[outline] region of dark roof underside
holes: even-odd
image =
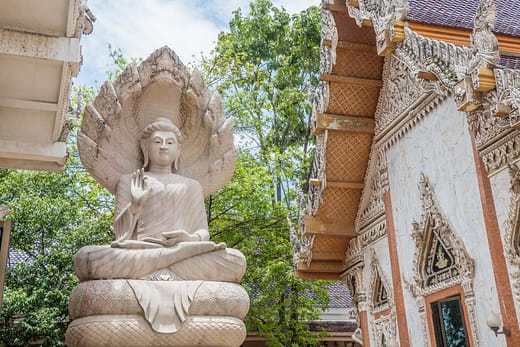
[[[312,322],[308,323],[309,329],[311,331],[325,331],[330,333],[337,332],[353,332],[357,329],[358,325],[354,321],[344,322],[320,321],[322,322]]]
[[[410,10],[408,16],[409,20],[423,23],[436,25],[466,29],[472,29],[474,17],[478,6],[478,0],[409,0]],[[497,0],[497,15],[494,32],[498,34],[520,37],[520,0]]]

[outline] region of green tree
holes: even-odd
[[[9,345],[26,345],[32,342],[45,340],[44,346],[64,346],[64,334],[70,319],[68,312],[68,297],[77,280],[73,273],[72,258],[76,251],[83,245],[108,243],[111,237],[112,208],[113,202],[112,196],[95,182],[84,170],[80,164],[75,145],[75,132],[79,123],[79,113],[75,112],[72,116],[74,130],[70,137],[69,156],[64,173],[35,172],[18,170],[0,170],[0,204],[9,206],[11,213],[8,217],[12,222],[10,251],[20,253],[27,259],[7,271],[2,315],[0,317],[0,342]],[[75,111],[83,109],[84,103],[93,97],[95,91],[91,88],[82,87],[75,90],[71,105]]]
[[[211,57],[203,59],[202,65],[210,85],[214,85],[223,98],[227,115],[235,118],[237,132],[242,136],[243,146],[258,153],[256,159],[262,164],[268,167],[273,176],[272,189],[273,201],[289,204],[294,201],[291,191],[292,179],[301,176],[301,170],[307,159],[310,139],[310,106],[307,100],[309,87],[317,83],[319,60],[320,27],[321,19],[319,9],[312,7],[296,15],[289,15],[285,10],[274,7],[269,0],[257,0],[251,2],[249,15],[244,15],[240,9],[235,11],[229,25],[230,31],[221,33],[214,51]]]
[[[243,283],[251,297],[251,308],[246,321],[249,330],[258,332],[267,337],[269,346],[299,346],[316,344],[312,334],[308,333],[305,322],[318,318],[320,304],[325,307],[328,297],[326,288],[322,283],[295,280],[292,265],[292,248],[289,237],[288,218],[295,224],[297,213],[292,180],[304,177],[310,148],[308,88],[316,83],[319,57],[319,10],[314,7],[292,16],[282,9],[275,8],[268,0],[255,0],[246,16],[239,10],[234,12],[229,32],[221,34],[213,55],[202,60],[202,69],[210,83],[222,94],[227,115],[235,117],[238,141],[241,153],[235,174],[229,185],[207,199],[208,217],[212,238],[242,250],[248,260],[248,269]],[[63,337],[68,321],[67,302],[70,291],[77,281],[72,271],[72,256],[84,244],[107,244],[111,237],[113,198],[83,171],[77,155],[73,134],[69,145],[71,154],[64,174],[0,170],[0,204],[7,204],[13,212],[9,218],[14,222],[11,249],[24,252],[30,260],[18,265],[8,272],[3,314],[0,318],[0,343],[22,345],[43,337],[47,346],[63,346]],[[79,88],[73,96],[73,128],[77,129],[83,105],[95,95],[93,88]],[[109,78],[115,78],[126,61],[120,50],[109,48],[115,64]]]
[[[202,70],[209,84],[222,94],[226,114],[235,118],[235,132],[241,152],[233,180],[229,185],[208,199],[210,229],[214,239],[222,239],[244,252],[249,264],[243,284],[251,295],[251,306],[246,322],[249,331],[256,331],[268,338],[268,346],[298,346],[315,344],[315,335],[309,333],[305,322],[317,319],[321,308],[327,305],[328,298],[326,286],[320,282],[298,280],[294,278],[292,250],[289,234],[288,218],[295,225],[298,211],[295,201],[294,180],[304,179],[311,145],[310,123],[310,106],[307,100],[309,88],[317,83],[321,18],[319,8],[312,7],[296,15],[289,15],[285,10],[274,7],[269,0],[251,1],[249,12],[245,14],[239,9],[233,13],[229,32],[221,33],[212,55],[202,60]]]

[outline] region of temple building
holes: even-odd
[[[309,279],[342,279],[348,283],[354,302],[358,329],[355,334],[363,346],[519,346],[520,335],[520,131],[520,1],[460,0],[429,1],[423,0],[325,0],[322,5],[323,21],[321,50],[320,83],[312,96],[314,133],[316,137],[316,153],[307,192],[300,194],[301,218],[295,245],[296,276]]]

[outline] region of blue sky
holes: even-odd
[[[93,34],[81,38],[83,62],[79,75],[74,79],[74,84],[101,85],[106,78],[106,72],[110,67],[111,60],[108,56],[108,44],[121,49],[126,58],[145,58],[157,48],[167,45],[175,50],[185,64],[196,61],[203,51],[207,55],[214,46],[219,32],[227,30],[227,25],[231,17],[233,10],[240,7],[247,12],[249,0],[120,0],[116,1],[98,0],[88,0],[87,5],[96,17]],[[271,0],[277,6],[283,6],[289,13],[296,13],[310,6],[320,4],[321,0]]]

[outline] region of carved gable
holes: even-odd
[[[383,91],[380,95],[379,103],[375,119],[376,123],[375,129],[377,137],[390,130],[388,129],[394,127],[400,118],[407,114],[410,107],[418,108],[420,101],[425,99],[430,94],[442,95],[444,91],[438,83],[422,79],[416,78],[417,72],[413,70],[401,60],[393,58],[386,61],[384,75],[385,82]]]
[[[419,185],[421,198],[422,212],[420,222],[413,222],[413,229],[411,235],[417,245],[413,261],[413,283],[406,282],[405,286],[417,300],[423,328],[424,341],[428,341],[428,331],[426,313],[427,309],[425,299],[429,295],[440,292],[445,289],[459,285],[464,295],[464,305],[468,315],[469,327],[474,345],[479,346],[480,337],[478,328],[473,287],[474,267],[474,261],[469,256],[462,241],[456,234],[439,208],[431,186],[426,176],[421,174]]]
[[[455,264],[455,256],[452,247],[446,243],[447,242],[440,237],[440,232],[434,228],[434,223],[429,216],[425,231],[425,247],[420,251],[424,254],[420,255],[421,263],[419,267],[422,272],[422,286],[426,287],[437,284],[459,275],[459,272]]]
[[[384,276],[380,268],[379,263],[377,259],[374,250],[372,256],[371,266],[370,305],[372,313],[376,313],[384,311],[392,307],[393,305],[393,298],[391,290],[391,287]]]
[[[510,165],[509,171],[511,182],[510,191],[511,189],[511,198],[508,225],[505,234],[505,242],[506,256],[511,264],[520,264],[520,169],[515,165]]]
[[[388,294],[387,290],[380,277],[379,274],[376,275],[373,291],[372,303],[375,309],[379,308],[388,306]]]
[[[427,295],[440,290],[473,278],[474,270],[474,263],[467,253],[462,242],[454,232],[445,217],[441,213],[428,180],[425,175],[421,173],[420,184],[422,210],[421,223],[413,222],[412,238],[416,241],[416,250],[414,260],[414,283],[412,284],[415,294]]]
[[[369,305],[371,313],[375,317],[371,326],[371,336],[374,338],[375,346],[385,346],[389,339],[395,339],[397,334],[396,325],[396,312],[394,304],[393,294],[391,284],[389,283],[381,270],[379,261],[374,250],[372,250],[370,268],[370,296]]]

